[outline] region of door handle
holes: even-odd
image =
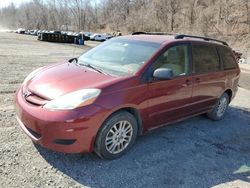
[[[200,83],[201,82],[200,78],[197,77],[195,80],[196,83]]]
[[[186,81],[186,85],[191,85],[192,83],[192,81],[188,79]]]

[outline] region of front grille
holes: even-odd
[[[36,138],[38,139],[41,138],[42,135],[39,133],[38,133],[35,131],[31,129],[26,126],[25,126],[28,131]]]
[[[37,106],[42,106],[48,102],[48,100],[32,92],[31,92],[26,89],[25,89],[23,93],[23,96],[26,101],[31,104]]]

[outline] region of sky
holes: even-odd
[[[7,6],[11,4],[11,2],[13,2],[15,6],[19,6],[21,3],[30,1],[32,0],[0,0],[0,8],[6,7]]]
[[[13,2],[16,7],[17,7],[24,2],[28,2],[32,0],[0,0],[0,8],[6,7],[12,3]],[[100,2],[100,0],[91,1],[94,3],[95,2],[98,2],[96,3]]]

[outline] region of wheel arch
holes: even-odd
[[[233,94],[233,91],[230,89],[228,89],[223,92],[227,94],[228,94],[229,98],[229,102],[231,102]]]
[[[137,108],[133,106],[134,107],[130,106],[122,106],[124,107],[119,107],[115,109],[106,116],[104,118],[102,121],[102,125],[99,128],[98,133],[102,127],[102,126],[108,118],[110,118],[113,114],[118,113],[122,111],[125,111],[133,115],[135,118],[137,122],[138,126],[138,135],[141,135],[142,134],[144,129],[143,128],[143,118],[140,112]]]
[[[138,133],[140,136],[143,132],[143,122],[142,117],[138,109],[131,107],[126,107],[122,108],[115,112],[124,111],[126,111],[132,114],[135,118],[137,122],[138,126]]]
[[[128,112],[134,116],[137,122],[138,126],[138,135],[141,135],[143,132],[143,120],[141,114],[137,108],[133,107],[122,107],[120,108],[115,110],[106,117],[104,122],[103,123],[110,117],[114,114],[117,113],[122,112],[120,111],[124,111]]]
[[[143,122],[141,114],[138,109],[137,109],[133,107],[122,107],[113,111],[108,115],[106,116],[104,121],[103,121],[101,126],[99,128],[96,135],[95,136],[92,140],[92,145],[90,151],[95,151],[100,157],[100,154],[96,151],[98,150],[97,143],[98,136],[100,133],[105,122],[113,115],[120,112],[124,112],[124,111],[129,113],[134,116],[137,122],[138,126],[137,135],[141,135],[143,132]]]
[[[108,119],[109,118],[114,114],[123,111],[125,111],[133,115],[135,118],[137,122],[138,126],[137,135],[142,135],[144,131],[143,124],[143,117],[140,111],[137,107],[138,106],[131,105],[127,105],[125,106],[119,106],[115,108],[104,116],[100,121],[100,125],[95,135],[92,139],[91,144],[89,151],[92,152],[96,146],[96,141],[99,134],[104,124]]]

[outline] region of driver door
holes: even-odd
[[[167,49],[153,64],[151,68],[151,74],[152,76],[155,69],[162,68],[170,68],[173,72],[173,78],[168,80],[159,80],[152,78],[152,82],[148,84],[148,94],[149,98],[148,105],[148,116],[150,124],[150,128],[158,127],[166,123],[171,122],[184,117],[192,113],[192,108],[190,108],[192,103],[192,89],[193,85],[192,82],[193,78],[190,74],[190,44],[178,44]]]

